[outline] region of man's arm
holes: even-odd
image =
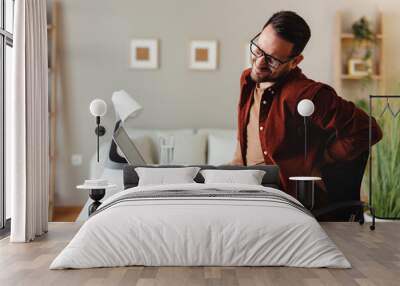
[[[326,130],[331,130],[336,133],[336,137],[327,148],[324,155],[325,163],[330,163],[336,161],[351,160],[355,158],[364,151],[368,149],[369,143],[369,117],[365,112],[358,108],[351,102],[340,98],[332,88],[328,86],[324,86],[316,93],[312,100],[315,106],[315,112],[311,117],[311,121],[320,128]],[[371,131],[372,144],[376,144],[382,137],[382,131],[374,118],[372,118],[372,133]]]

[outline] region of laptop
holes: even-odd
[[[128,134],[125,129],[121,126],[114,132],[113,139],[114,141],[124,156],[127,161],[130,165],[146,165],[148,164],[140,153],[133,141],[130,138]]]

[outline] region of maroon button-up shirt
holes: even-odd
[[[261,100],[268,103],[260,105],[260,111],[259,124],[260,128],[259,133],[265,164],[277,164],[280,168],[280,177],[283,190],[295,197],[295,186],[288,181],[290,176],[304,176],[311,175],[311,170],[317,170],[326,163],[323,159],[323,152],[326,150],[331,158],[339,161],[353,159],[363,152],[368,149],[369,137],[369,118],[367,114],[352,103],[338,96],[331,86],[310,80],[301,72],[300,68],[295,68],[289,74],[269,88],[263,94]],[[246,166],[247,136],[247,127],[250,109],[253,102],[253,94],[256,84],[250,77],[251,69],[247,69],[242,74],[240,82],[241,91],[238,109],[238,134],[243,162]],[[304,157],[304,120],[297,110],[298,103],[305,98],[313,101],[316,111],[309,117],[308,134],[308,144],[307,161]],[[376,121],[372,118],[372,143],[374,144],[382,138],[382,132]],[[327,147],[328,138],[333,134],[337,136]]]

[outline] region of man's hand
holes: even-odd
[[[323,162],[326,164],[331,164],[335,162],[335,161],[329,154],[327,150],[325,150],[323,156]]]

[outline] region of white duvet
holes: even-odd
[[[276,266],[349,268],[350,264],[314,218],[290,205],[254,198],[199,198],[166,198],[131,201],[124,201],[111,206],[89,218],[72,240],[50,265],[50,269],[108,267],[134,265],[157,266]],[[209,184],[180,184],[170,185],[136,187],[118,193],[106,200],[101,207],[131,192],[137,192],[171,190],[202,190],[206,188],[215,188],[227,190],[259,190],[284,196],[298,203],[295,199],[276,189],[253,185]]]

